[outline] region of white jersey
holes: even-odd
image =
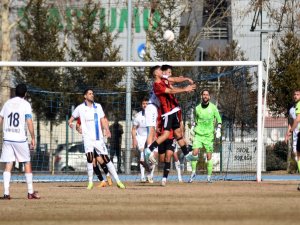
[[[289,111],[289,115],[293,120],[296,119],[296,110],[294,106],[292,107],[291,107]]]
[[[136,137],[138,148],[141,152],[144,149],[148,134],[147,130],[146,121],[145,113],[142,112],[144,111],[141,111],[136,114],[136,115],[133,122],[133,125],[137,127],[136,132]]]
[[[136,132],[138,136],[146,136],[147,138],[147,129],[145,116],[143,112],[144,111],[141,111],[137,113],[133,121],[133,125],[137,127]]]
[[[160,108],[160,102],[159,100],[152,89],[150,93],[150,98],[147,105],[145,109],[146,125],[148,127],[156,127],[158,112],[157,113],[159,106]]]
[[[156,95],[155,94],[153,88],[150,93],[150,97],[148,103],[149,104],[154,104],[158,109],[160,106],[160,102]]]
[[[100,119],[105,117],[105,115],[101,105],[97,103],[93,103],[92,107],[87,106],[85,102],[76,107],[72,114],[73,117],[76,118],[80,117],[81,124],[82,130],[82,134],[84,141],[95,141],[99,140],[103,141],[103,134],[102,132]]]
[[[4,105],[0,113],[0,116],[3,117],[3,125],[4,141],[21,142],[25,142],[27,141],[26,124],[26,119],[32,119],[32,110],[31,106],[28,101],[22,98],[18,97],[14,97],[14,98],[8,100]]]
[[[153,88],[152,89],[150,93],[150,97],[148,103],[149,104],[154,104],[158,109],[160,106],[161,105],[159,100],[155,94]],[[168,80],[168,76],[166,75],[162,75],[162,79],[163,78]]]
[[[149,127],[156,127],[158,114],[158,110],[156,106],[153,104],[148,104],[145,109],[146,126]]]

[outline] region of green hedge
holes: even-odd
[[[266,147],[266,167],[267,171],[286,170],[287,170],[287,164],[288,150],[288,146],[285,142],[281,141],[279,142],[278,142],[274,145],[270,145]]]

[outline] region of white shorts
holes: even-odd
[[[30,162],[30,152],[29,147],[27,141],[23,142],[16,142],[4,141],[3,144],[2,148],[2,152],[0,161],[3,162],[12,162],[16,161],[21,162]]]
[[[137,146],[139,150],[140,151],[141,151],[145,148],[145,144],[147,139],[147,136],[141,136],[137,135],[136,138],[137,142]]]
[[[108,151],[106,146],[104,142],[105,141],[100,140],[94,141],[88,140],[84,140],[84,145],[85,153],[92,152],[94,152],[94,148],[95,150],[99,156],[101,154],[104,155],[108,155]]]
[[[157,107],[153,104],[148,104],[145,109],[145,118],[146,126],[149,127],[156,127],[158,114],[157,109]]]

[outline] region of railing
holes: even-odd
[[[228,39],[228,28],[226,27],[210,27],[208,28],[203,28],[201,32],[202,39],[206,40],[213,39]]]

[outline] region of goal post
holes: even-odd
[[[147,62],[127,62],[123,61],[117,62],[50,62],[44,61],[34,62],[10,61],[6,62],[1,60],[0,67],[78,67],[122,67],[126,68],[131,67],[149,67],[153,66],[158,65],[168,64],[174,67],[244,67],[256,67],[257,79],[257,117],[256,130],[257,137],[256,150],[256,181],[259,182],[262,180],[261,174],[262,170],[263,146],[262,134],[263,106],[262,100],[263,100],[262,82],[263,66],[262,61],[200,61],[202,62],[194,61],[181,61]],[[126,174],[130,174],[130,164],[131,138],[129,132],[126,132],[125,143],[125,159],[126,165],[124,166]],[[130,95],[130,88],[133,82],[126,82],[126,96]],[[126,104],[126,115],[131,115],[132,112],[131,105]],[[131,119],[126,118],[125,124],[127,128],[131,126]],[[132,81],[132,74],[128,73],[126,76],[126,81]]]

